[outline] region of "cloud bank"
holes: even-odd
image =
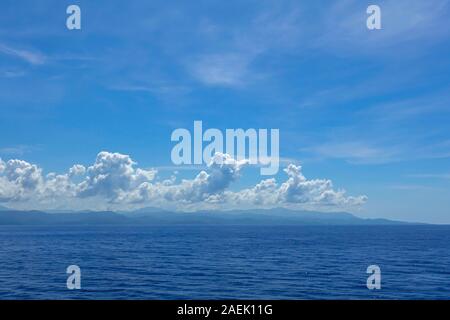
[[[126,210],[150,206],[174,210],[186,211],[243,208],[264,208],[279,207],[327,211],[344,210],[354,210],[368,201],[366,196],[347,196],[345,190],[335,190],[331,181],[324,179],[309,180],[303,175],[301,166],[290,164],[283,170],[287,176],[285,181],[279,182],[274,178],[262,180],[253,186],[236,190],[231,190],[232,183],[239,179],[249,161],[245,160],[237,161],[226,154],[216,153],[206,170],[202,170],[192,179],[177,180],[175,176],[165,180],[159,179],[157,170],[139,168],[136,162],[128,155],[103,151],[98,154],[94,163],[88,167],[76,163],[64,174],[49,173],[45,175],[40,167],[22,160],[0,161],[0,202],[10,207],[19,209]]]

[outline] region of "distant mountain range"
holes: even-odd
[[[0,225],[195,225],[310,225],[391,225],[405,224],[407,223],[382,219],[364,219],[345,212],[328,213],[307,211],[294,211],[281,208],[271,209],[245,210],[202,212],[187,213],[173,212],[152,208],[141,209],[130,212],[113,212],[109,211],[99,212],[95,211],[81,212],[67,212],[17,211],[8,209],[3,207],[0,211]]]

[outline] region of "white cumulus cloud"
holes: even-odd
[[[113,200],[122,193],[138,187],[141,183],[151,181],[157,172],[153,170],[135,169],[136,164],[129,156],[118,153],[100,152],[97,156],[95,163],[87,168],[86,173],[86,179],[78,185],[77,195],[81,197],[86,197],[100,195],[104,196],[108,199]],[[77,171],[80,172],[80,166]]]
[[[50,173],[44,176],[40,167],[22,160],[10,160],[6,162],[0,159],[0,202],[5,203],[9,206],[31,209],[50,209],[54,208],[99,210],[104,209],[130,209],[149,206],[180,210],[286,207],[295,209],[336,210],[350,210],[367,202],[367,196],[347,196],[344,190],[335,190],[331,181],[324,179],[307,179],[302,173],[302,167],[291,164],[284,169],[286,180],[279,182],[274,178],[262,180],[251,187],[235,190],[230,190],[231,185],[243,174],[243,168],[249,164],[247,160],[236,160],[226,154],[216,153],[208,167],[197,174],[194,178],[177,181],[176,175],[164,180],[157,179],[157,170],[139,168],[134,160],[128,155],[103,151],[98,154],[94,164],[87,166],[76,164],[62,174]]]

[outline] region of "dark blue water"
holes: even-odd
[[[259,227],[182,226],[154,227],[19,227],[1,226],[0,231],[0,299],[228,299],[336,299],[450,299],[450,226],[325,226]],[[82,274],[82,289],[74,292],[66,288],[66,267],[73,264],[80,266]],[[372,264],[380,266],[382,274],[382,289],[374,291],[366,288],[366,267]]]

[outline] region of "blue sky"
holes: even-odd
[[[339,205],[330,209],[355,211],[359,216],[430,222],[450,223],[450,21],[450,2],[445,0],[421,1],[259,1],[60,1],[16,1],[4,0],[0,9],[0,156],[5,165],[11,159],[19,159],[36,166],[40,189],[49,190],[46,173],[65,174],[75,163],[88,167],[107,159],[129,161],[121,157],[97,157],[100,151],[129,155],[146,174],[134,172],[127,185],[158,173],[158,183],[168,183],[175,169],[179,180],[195,181],[200,168],[173,168],[170,158],[172,131],[177,128],[192,128],[194,120],[201,120],[207,128],[280,128],[280,154],[284,164],[301,165],[304,178],[332,180],[334,192],[345,188],[347,197],[368,197],[363,203],[347,208],[348,198],[334,196]],[[1,205],[20,208],[51,208],[49,200],[28,199],[22,177],[3,174],[3,201]],[[125,186],[114,177],[115,187],[96,189],[91,185],[93,168],[88,178],[78,177],[77,194],[94,194],[82,205],[96,207],[106,196],[109,204],[123,201]],[[241,168],[233,163],[230,170],[240,176],[223,183],[227,191],[249,190],[263,179],[254,168]],[[369,31],[366,27],[366,9],[369,4],[379,4],[382,12],[382,30]],[[80,5],[82,12],[82,30],[69,31],[66,27],[66,7],[72,4]],[[174,200],[171,193],[162,196],[193,208],[191,199]],[[288,183],[286,172],[280,171],[276,178],[281,189],[283,182]],[[236,201],[235,194],[222,208]],[[324,209],[312,203],[307,208]],[[160,203],[149,201],[141,205],[155,205]]]

